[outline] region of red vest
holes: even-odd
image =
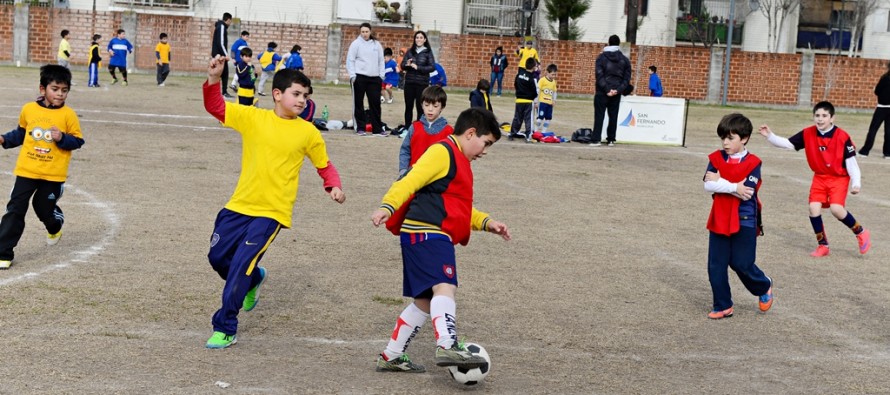
[[[802,130],[804,141],[805,151],[808,163],[815,174],[822,175],[829,175],[845,177],[849,175],[844,167],[846,143],[849,139],[849,135],[839,127],[835,127],[832,137],[827,138],[821,137],[816,126],[811,126]]]
[[[444,139],[453,133],[453,127],[450,125],[446,125],[439,133],[432,135],[426,132],[423,122],[419,121],[413,122],[413,132],[410,143],[411,151],[409,166],[414,164],[420,157],[431,145]]]
[[[450,236],[454,244],[466,245],[470,239],[473,196],[473,175],[470,161],[464,156],[453,137],[445,139],[438,143],[444,145],[449,151],[449,169],[446,176],[422,188],[392,215],[386,226],[392,233],[398,235],[405,219],[426,223],[437,226],[445,233]]]
[[[741,200],[734,195],[723,193],[714,193],[713,202],[707,225],[707,229],[715,233],[728,236],[738,232],[740,228],[739,219],[739,207]],[[722,178],[733,183],[740,183],[745,181],[750,174],[762,162],[758,157],[750,153],[738,164],[729,164],[723,155],[724,151],[718,150],[709,155],[710,162],[717,170]],[[763,180],[758,180],[755,189],[755,194],[759,189]],[[758,217],[761,208],[761,204],[758,197],[757,205]],[[761,223],[757,222],[758,228]]]

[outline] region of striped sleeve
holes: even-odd
[[[392,213],[408,200],[411,196],[424,187],[444,177],[448,174],[450,163],[451,162],[447,148],[441,144],[434,144],[426,151],[402,178],[394,183],[384,197],[380,207],[389,211]]]
[[[472,230],[477,231],[486,231],[488,230],[487,226],[491,218],[489,214],[482,212],[473,207],[471,217],[471,222]]]

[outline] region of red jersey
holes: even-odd
[[[739,207],[741,200],[734,195],[723,193],[714,193],[713,202],[707,225],[707,229],[715,233],[728,236],[738,232],[740,228],[739,219]],[[709,155],[709,159],[713,167],[717,169],[721,177],[732,183],[741,183],[748,179],[752,171],[761,164],[761,160],[756,156],[749,153],[740,163],[729,163],[724,157],[723,150],[718,150]],[[755,189],[755,198],[763,180],[757,179]],[[761,205],[757,197],[757,217],[760,217]],[[760,232],[760,221],[757,221],[758,234]]]

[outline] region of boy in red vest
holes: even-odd
[[[415,299],[400,314],[387,347],[379,356],[376,367],[377,371],[424,372],[424,367],[411,361],[404,351],[427,320],[432,320],[436,337],[435,361],[437,366],[480,367],[486,360],[469,352],[457,339],[455,315],[456,309],[455,295],[458,284],[454,244],[468,244],[471,230],[483,230],[500,235],[505,240],[512,239],[507,226],[473,207],[473,173],[470,163],[486,154],[489,147],[501,137],[496,117],[490,112],[476,107],[462,111],[457,120],[454,134],[429,147],[404,176],[394,183],[383,198],[381,206],[370,216],[374,227],[383,224],[392,217],[400,226],[391,230],[400,237],[403,261],[403,295]],[[402,205],[410,206],[401,217],[393,216]]]
[[[829,102],[824,101],[816,104],[813,110],[815,125],[806,128],[788,139],[777,136],[765,124],[759,128],[759,132],[773,145],[780,148],[800,150],[805,149],[808,165],[815,172],[809,194],[809,211],[810,219],[818,243],[817,247],[810,255],[814,257],[823,257],[829,255],[830,251],[821,216],[822,208],[828,208],[833,215],[851,229],[858,241],[860,255],[867,253],[871,246],[869,233],[845,208],[845,201],[848,190],[853,194],[858,194],[861,189],[861,174],[856,158],[856,149],[848,134],[834,124],[835,107]]]
[[[704,189],[714,195],[707,226],[710,232],[708,262],[708,273],[713,295],[713,310],[707,315],[711,319],[729,318],[734,314],[727,268],[732,268],[749,292],[759,297],[759,309],[764,312],[770,309],[773,301],[772,282],[755,263],[757,237],[762,234],[760,217],[761,209],[758,194],[761,183],[761,160],[748,152],[746,146],[754,129],[750,120],[740,113],[725,115],[718,125],[717,132],[722,141],[723,149],[709,154],[709,162],[704,179]]]
[[[447,103],[447,94],[441,86],[430,86],[422,92],[422,100],[423,116],[409,125],[400,148],[399,161],[399,176],[404,175],[423,153],[433,144],[452,134],[454,130],[441,115]]]

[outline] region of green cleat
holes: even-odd
[[[56,245],[59,241],[62,235],[62,231],[60,229],[57,233],[53,234],[47,234],[46,243],[51,246]]]
[[[259,283],[246,294],[242,307],[245,312],[250,311],[254,309],[258,303],[259,297],[259,291],[260,287],[266,279],[266,269],[262,267],[259,267],[259,273],[261,278]]]
[[[487,362],[483,357],[473,354],[467,350],[463,342],[455,342],[450,349],[446,349],[438,346],[435,353],[436,365],[445,367],[450,366],[456,366],[460,368],[472,369],[477,368],[487,363]]]
[[[229,347],[237,342],[237,337],[235,334],[231,335],[228,335],[222,332],[214,331],[213,335],[208,339],[206,344],[206,348],[216,349],[220,349]]]
[[[9,268],[12,264],[12,260],[0,260],[0,269],[4,270]]]
[[[421,373],[425,372],[425,367],[422,365],[413,363],[410,359],[407,354],[402,354],[399,358],[389,361],[385,360],[382,354],[377,358],[376,371],[381,372],[396,372],[417,373]]]

